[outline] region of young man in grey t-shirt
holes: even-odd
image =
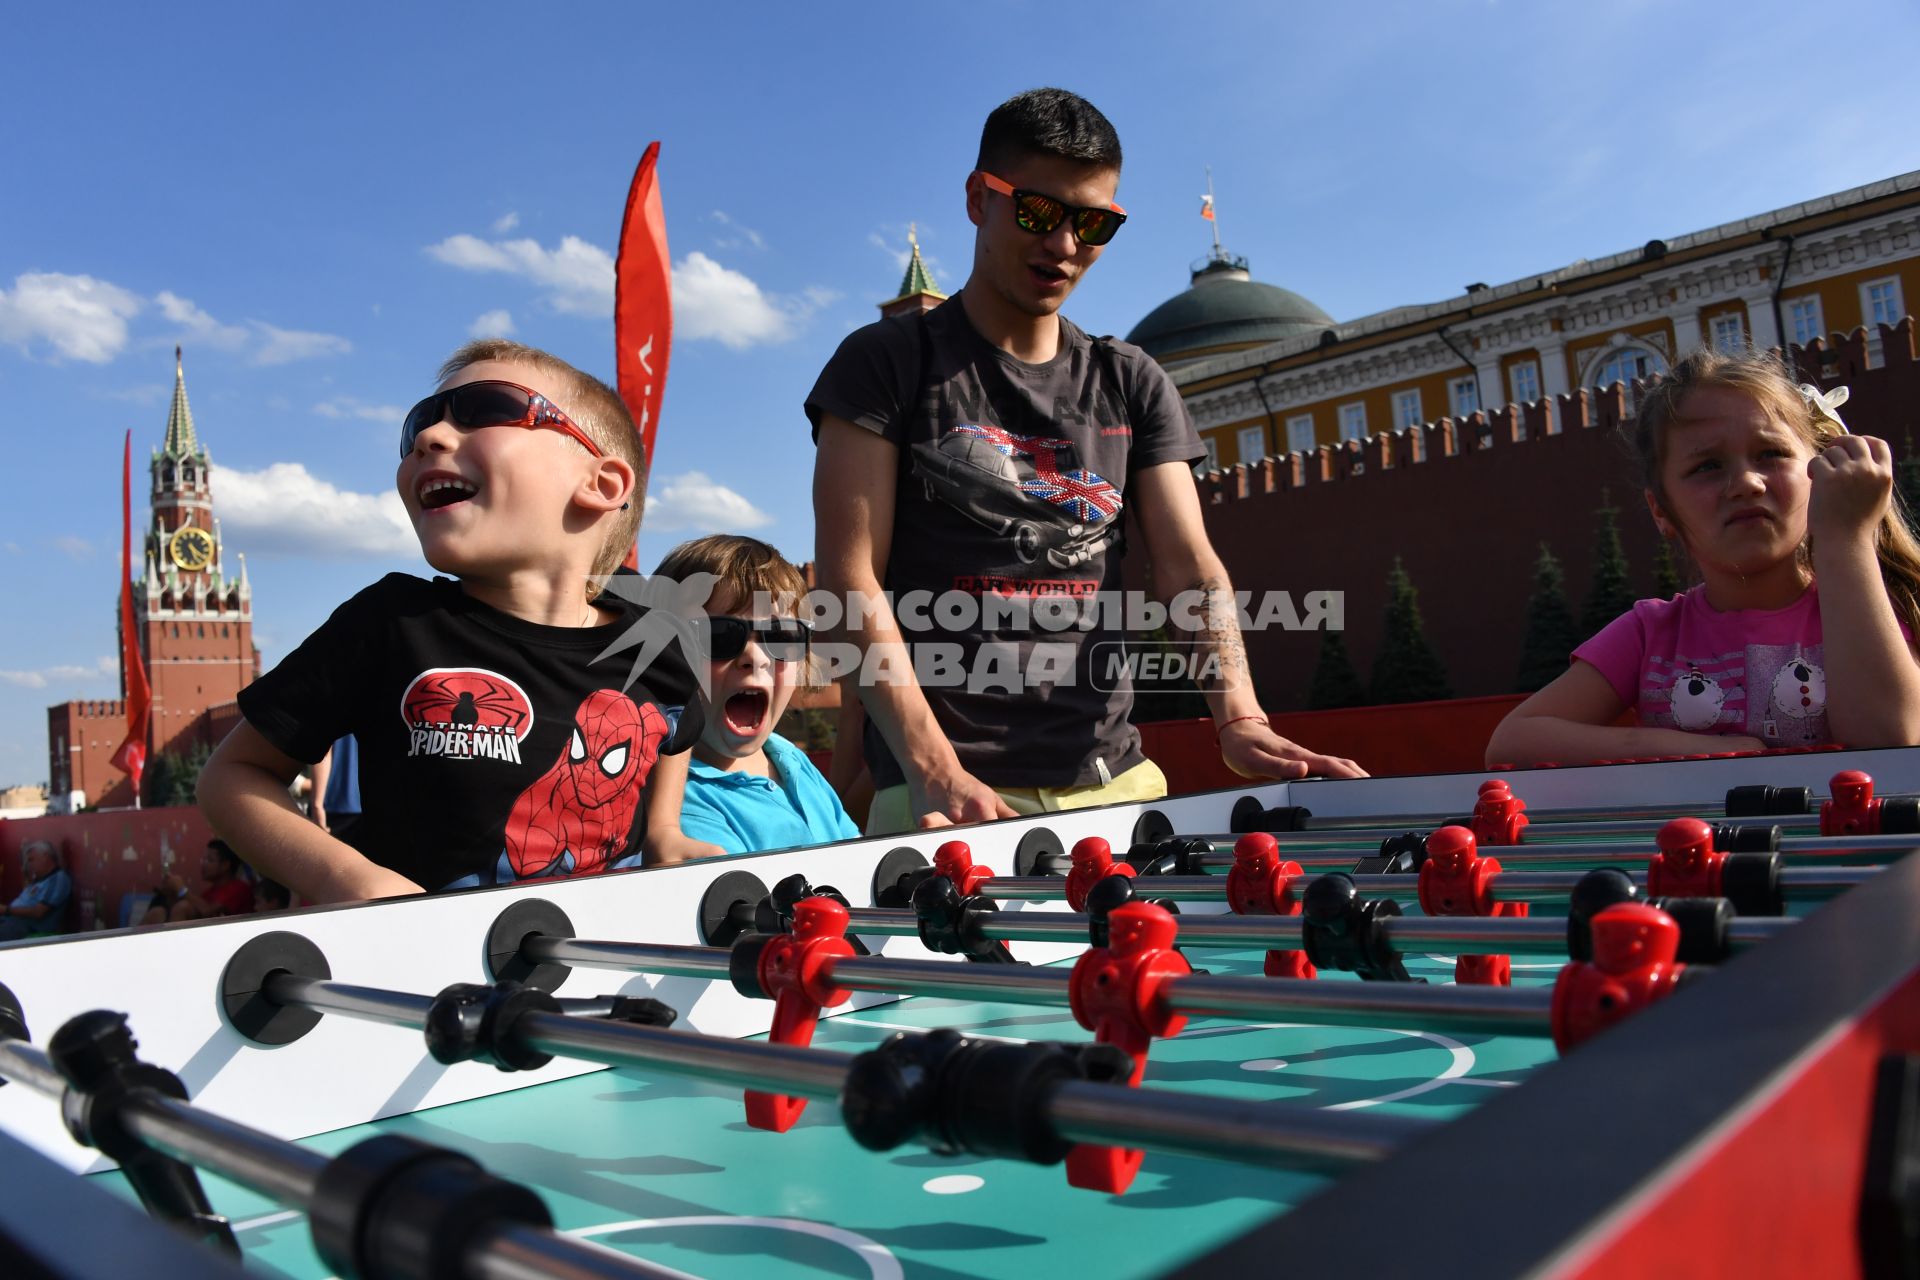
[[[1228,577],[1207,539],[1190,466],[1203,452],[1185,407],[1164,371],[1136,347],[1086,335],[1057,312],[1126,218],[1115,202],[1122,150],[1110,123],[1089,103],[1065,91],[1044,88],[1017,96],[991,113],[966,187],[969,218],[977,228],[972,274],[959,294],[928,315],[881,321],[848,337],[806,400],[818,447],[814,490],[819,584],[840,599],[879,602],[845,633],[867,655],[858,684],[868,720],[864,751],[877,788],[868,833],[1161,796],[1166,784],[1130,724],[1120,596],[1122,508],[1131,502],[1161,599],[1181,598],[1196,648],[1219,672],[1204,690],[1226,764],[1247,777],[1363,776],[1353,761],[1319,755],[1271,732],[1251,686]]]

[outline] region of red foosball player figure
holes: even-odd
[[[1502,872],[1498,859],[1478,855],[1475,833],[1459,826],[1442,826],[1429,835],[1426,842],[1427,855],[1418,876],[1419,902],[1429,916],[1483,916],[1516,918],[1528,916],[1529,908],[1526,903],[1496,901],[1493,896],[1493,879]],[[1455,981],[1460,985],[1511,985],[1511,957],[1504,955],[1461,955],[1456,958]]]

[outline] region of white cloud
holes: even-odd
[[[225,351],[237,351],[247,344],[251,335],[245,326],[224,325],[191,301],[167,291],[162,291],[154,299],[167,320],[182,327],[175,339],[183,344]]]
[[[8,554],[15,555],[24,554],[24,549],[16,542],[10,540],[1,545]]]
[[[526,278],[545,289],[549,303],[563,313],[602,317],[611,316],[614,291],[614,258],[603,249],[575,236],[565,236],[557,248],[548,251],[532,238],[489,242],[463,232],[427,248],[429,255],[448,265],[473,272],[498,272]]]
[[[141,310],[143,303],[137,295],[110,283],[87,276],[52,273],[24,273],[16,277],[12,293],[0,288],[0,340],[28,352],[36,343],[48,343],[58,357],[100,364],[111,360],[125,347],[128,335],[127,321]]]
[[[494,221],[490,229],[497,235],[503,235],[514,230],[519,224],[520,218],[517,212],[510,211]]]
[[[154,300],[167,320],[179,327],[169,340],[194,348],[207,348],[227,352],[252,351],[250,362],[255,365],[275,365],[352,351],[349,340],[332,334],[288,330],[254,319],[240,325],[226,325],[188,299],[164,290]]]
[[[813,313],[839,295],[817,287],[795,296],[768,293],[749,277],[695,250],[671,268],[676,338],[715,340],[735,350],[793,339]],[[544,289],[546,302],[559,312],[605,319],[612,311],[615,277],[614,259],[606,250],[571,235],[551,250],[530,239],[488,241],[462,232],[427,248],[426,252],[440,262],[466,271],[501,273],[527,280]]]
[[[416,551],[418,545],[398,494],[390,490],[373,495],[342,490],[310,474],[302,464],[281,462],[251,473],[215,465],[210,482],[228,544],[236,551],[267,556],[302,556],[326,559],[352,559],[404,555]]]
[[[646,532],[703,531],[719,530],[740,531],[763,527],[772,523],[773,518],[756,507],[744,496],[697,471],[668,478],[647,495],[643,528]]]
[[[405,411],[397,406],[364,403],[351,396],[342,396],[313,405],[313,411],[320,416],[337,420],[351,418],[396,425],[401,422]]]
[[[92,544],[86,539],[72,535],[61,535],[52,539],[55,547],[71,558],[78,560],[88,558],[93,554]]]
[[[469,327],[469,335],[474,338],[509,337],[516,331],[510,312],[505,309],[495,309],[486,312],[477,317]]]
[[[723,211],[715,210],[708,216],[727,230],[727,234],[715,240],[715,247],[722,249],[739,249],[747,246],[758,251],[765,249],[765,242],[760,233],[737,222]]]
[[[326,333],[287,330],[255,320],[253,324],[263,341],[251,358],[251,363],[258,366],[268,366],[333,355],[343,355],[352,351],[352,345],[346,338]]]
[[[60,665],[38,670],[0,670],[0,682],[30,689],[44,689],[57,682],[88,681],[117,676],[119,672],[119,662],[114,656],[99,657],[92,666]]]
[[[823,289],[811,289],[799,297],[766,294],[750,277],[725,267],[695,250],[672,269],[675,336],[713,339],[737,351],[762,343],[779,343],[793,338],[817,309],[838,295]]]

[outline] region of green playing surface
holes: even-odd
[[[1109,1197],[1067,1187],[1062,1168],[933,1155],[921,1148],[869,1153],[846,1136],[833,1105],[814,1102],[793,1131],[776,1135],[747,1127],[738,1091],[625,1068],[592,1074],[322,1135],[306,1145],[334,1153],[378,1132],[398,1132],[465,1152],[499,1175],[531,1185],[547,1201],[559,1229],[706,1280],[765,1280],[778,1276],[962,1278],[1097,1275],[1107,1280],[1158,1274],[1314,1194],[1325,1182],[1318,1176],[1150,1153],[1130,1192]],[[1387,1110],[1444,1119],[1486,1100],[1554,1056],[1548,1040],[1196,1020],[1176,1039],[1155,1044],[1145,1086],[1272,1101],[1277,1106]],[[897,1030],[951,1026],[984,1036],[1082,1041],[1089,1038],[1066,1010],[917,998],[824,1020],[815,1044],[850,1051],[871,1047]],[[208,1178],[213,1205],[234,1221],[250,1267],[263,1274],[310,1278],[327,1274],[310,1246],[305,1219],[240,1188]],[[1194,952],[1195,962],[1215,972],[1259,974],[1259,954]],[[1408,968],[1435,981],[1450,981],[1451,964],[1411,957]],[[1558,964],[1515,968],[1518,983],[1549,981]],[[97,1180],[130,1195],[119,1174]]]

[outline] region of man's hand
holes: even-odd
[[[1352,760],[1315,753],[1273,732],[1267,725],[1256,719],[1242,719],[1230,723],[1218,734],[1223,762],[1242,777],[1292,780],[1310,776],[1337,778],[1361,778],[1370,776]]]
[[[912,812],[921,830],[1019,816],[992,788],[963,770],[956,769],[952,772],[909,781],[909,799]]]
[[[717,845],[694,839],[677,830],[650,835],[643,845],[643,863],[648,866],[665,866],[703,858],[727,856],[729,851]]]
[[[170,897],[177,898],[184,893],[186,886],[184,879],[177,873],[169,872],[163,876],[158,889]]]
[[[322,830],[330,832],[330,828],[324,806],[317,799],[309,804],[307,817]]]

